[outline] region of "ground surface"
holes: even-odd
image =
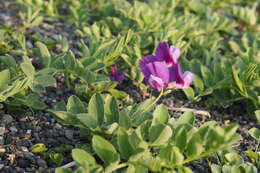
[[[78,129],[70,127],[66,127],[59,124],[55,118],[46,111],[34,111],[27,109],[26,111],[8,112],[4,110],[0,111],[0,153],[1,157],[0,162],[0,172],[5,173],[23,173],[25,172],[32,173],[37,171],[46,173],[50,173],[54,172],[56,166],[50,159],[44,159],[43,155],[31,152],[31,149],[34,144],[40,143],[44,143],[46,147],[51,149],[64,144],[75,147],[78,143],[85,143],[80,139]],[[240,125],[238,132],[243,136],[243,140],[240,145],[236,147],[239,153],[247,149],[253,149],[255,146],[255,141],[245,133],[251,128],[257,126],[252,114],[249,114],[245,111],[243,103],[236,103],[235,106],[222,110],[213,108],[211,109],[206,108],[203,104],[189,104],[182,93],[178,91],[163,98],[160,101],[170,108],[176,107],[180,107],[186,103],[185,107],[191,108],[199,110],[204,110],[210,113],[211,117],[208,117],[197,115],[197,119],[196,123],[199,125],[206,121],[215,120],[222,124],[226,124],[235,123]],[[37,27],[28,30],[28,34],[38,33],[47,38],[53,38],[60,34],[67,38],[76,56],[80,56],[80,52],[77,49],[77,44],[78,38],[74,30],[73,26],[69,26],[65,21],[60,20],[53,22],[44,22]],[[62,100],[66,101],[69,96],[73,94],[61,81],[56,88],[48,88],[47,93],[40,98],[51,108],[57,102]],[[8,1],[2,0],[0,2],[0,24],[16,27],[19,23],[16,9],[9,4]],[[189,165],[195,172],[208,172],[209,169],[205,160],[200,160],[195,164]],[[139,100],[140,98],[139,91],[125,83],[124,83],[119,87],[124,89],[134,99]],[[70,152],[67,152],[61,165],[71,162]],[[29,39],[26,44],[30,49],[34,43]],[[171,111],[171,116],[177,117],[181,114]]]

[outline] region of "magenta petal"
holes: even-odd
[[[111,75],[110,73],[109,77],[111,81],[120,82],[124,80],[124,74],[122,73],[118,73],[117,68],[116,66],[113,66],[111,71]]]
[[[178,59],[180,56],[180,49],[179,48],[174,46],[170,46],[170,50],[169,48],[170,54],[174,63],[177,64],[178,60]]]
[[[156,61],[157,62],[149,63],[146,65],[147,72],[149,69],[150,74],[160,78],[162,79],[164,84],[167,85],[169,81],[169,71],[166,64],[164,62]]]
[[[184,72],[186,73],[182,74],[180,65],[178,64],[174,64],[170,69],[170,82],[173,83],[174,86],[178,88],[188,88],[192,82],[194,78],[194,77],[193,73],[189,72]]]
[[[173,66],[169,68],[170,74],[170,82],[174,82],[178,84],[184,85],[184,82],[182,78],[181,69],[180,64],[174,64]]]
[[[124,79],[124,74],[123,73],[119,73],[117,74],[110,74],[109,77],[111,81],[118,82],[122,82]]]
[[[156,90],[161,91],[165,85],[164,84],[163,80],[160,78],[153,75],[150,75],[149,79],[148,80],[148,84],[153,88],[158,89]]]
[[[186,71],[188,72],[184,72],[183,76],[184,84],[183,88],[188,88],[191,84],[194,79],[194,74],[192,72]]]
[[[144,57],[140,60],[139,64],[140,66],[140,68],[145,77],[149,77],[151,73],[150,74],[150,70],[146,68],[146,65],[149,63],[155,62],[157,60],[155,56],[151,55],[148,55]]]
[[[177,64],[178,59],[180,56],[180,49],[174,46],[170,46],[170,48],[167,42],[162,42],[160,43],[159,43],[156,49],[156,55],[160,60],[165,61],[168,66],[172,66],[173,64]]]
[[[167,42],[160,42],[157,47],[156,50],[156,57],[157,57],[161,60],[162,60],[166,61],[167,65],[168,63],[168,62],[172,61],[171,60],[169,49],[169,46]]]

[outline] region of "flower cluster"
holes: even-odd
[[[194,74],[190,72],[186,72],[182,73],[181,70],[180,64],[178,63],[178,59],[180,56],[180,49],[174,46],[169,46],[167,42],[160,42],[156,49],[156,55],[148,55],[143,57],[140,61],[140,68],[147,82],[151,87],[156,89],[159,91],[168,86],[168,87],[181,88],[185,88],[189,87],[192,82],[194,78]]]
[[[121,82],[124,80],[124,74],[123,73],[119,73],[116,66],[113,66],[112,69],[111,74],[109,76],[110,80],[116,82],[120,83]]]

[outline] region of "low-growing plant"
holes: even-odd
[[[246,153],[246,154],[250,159],[253,164],[259,169],[260,169],[260,152],[257,150],[259,150],[260,140],[260,130],[257,128],[251,128],[248,133],[249,133],[251,137],[252,137],[257,141],[257,145],[256,146],[255,151],[251,150],[247,150]],[[260,110],[256,110],[258,111],[255,111],[255,113],[257,120],[258,124],[260,124]]]
[[[211,169],[212,173],[256,173],[258,172],[258,168],[253,165],[252,163],[246,162],[244,161],[243,157],[238,154],[235,152],[229,152],[226,151],[222,152],[218,152],[219,155],[221,159],[221,163],[219,165],[215,164],[213,164],[211,165]]]
[[[77,126],[88,131],[88,139],[92,141],[92,150],[87,152],[81,149],[73,149],[72,155],[78,166],[77,171],[82,172],[100,171],[111,172],[116,170],[135,171],[139,170],[156,172],[171,171],[184,172],[191,171],[186,164],[198,159],[211,156],[215,152],[226,149],[237,143],[240,137],[236,133],[237,125],[231,125],[224,127],[218,126],[216,122],[212,121],[206,123],[199,127],[195,127],[195,116],[190,112],[185,112],[177,121],[173,118],[169,117],[167,108],[163,105],[158,105],[152,114],[147,107],[152,107],[153,100],[148,100],[135,106],[119,110],[116,99],[108,95],[94,94],[87,106],[88,108],[86,111],[86,104],[81,101],[75,96],[71,96],[68,101],[66,111],[51,111],[63,124]],[[58,168],[55,172],[73,172],[68,169]],[[102,160],[102,163],[98,161],[97,157]]]

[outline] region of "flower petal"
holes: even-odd
[[[174,64],[173,66],[169,68],[170,74],[170,82],[174,82],[179,85],[184,85],[184,82],[182,78],[181,69],[180,64]]]
[[[168,66],[170,66],[174,64],[177,64],[178,60],[178,59],[180,56],[180,49],[174,46],[170,46],[170,48],[167,42],[162,42],[160,43],[159,43],[156,49],[156,56],[158,60],[165,61]]]
[[[157,60],[155,56],[151,55],[146,55],[148,56],[145,56],[140,60],[139,65],[141,70],[145,77],[149,77],[151,73],[150,74],[150,70],[146,68],[146,65],[149,63],[155,62]]]
[[[170,85],[174,85],[174,87],[181,88],[188,88],[192,82],[194,78],[194,76],[192,72],[188,72],[188,71],[182,74],[180,64],[176,64],[174,65],[169,69],[170,75],[170,83],[173,83]]]
[[[118,73],[117,67],[115,66],[113,66],[111,71],[111,75],[110,73],[109,77],[111,81],[120,82],[123,80],[124,80],[124,74],[122,73]]]
[[[167,85],[169,81],[169,71],[166,64],[165,63],[160,61],[155,61],[157,62],[148,63],[145,67],[146,70],[144,71],[149,71],[150,73],[149,77],[151,75],[153,75],[162,79],[164,84]]]
[[[194,79],[194,74],[191,72],[188,71],[184,72],[183,76],[184,84],[183,88],[188,88],[191,84]]]
[[[156,58],[157,56],[159,60],[164,61],[162,60],[166,61],[167,64],[171,62],[170,52],[169,50],[169,46],[167,42],[160,42],[157,47],[156,50]]]
[[[153,88],[158,89],[156,90],[161,91],[165,85],[164,84],[163,80],[160,78],[153,75],[150,75],[148,80],[148,84]]]
[[[169,49],[171,57],[174,63],[177,64],[178,60],[178,59],[180,56],[180,49],[179,48],[174,46],[170,46],[170,49]]]

